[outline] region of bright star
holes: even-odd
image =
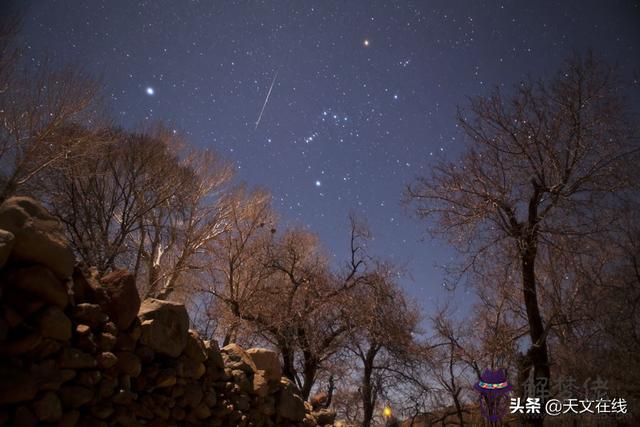
[[[363,45],[366,47],[367,47],[371,44],[370,43],[368,39],[364,39],[363,41]]]
[[[155,92],[154,88],[149,86],[149,87],[146,88],[146,92],[149,96],[153,96],[155,93]]]
[[[316,180],[315,182],[315,186],[318,187],[320,187],[322,185],[321,182],[322,181]]]

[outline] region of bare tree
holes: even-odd
[[[66,159],[58,168],[48,172],[42,191],[53,212],[61,221],[77,254],[87,265],[94,266],[102,273],[118,267],[127,267],[137,272],[136,264],[139,240],[134,239],[146,230],[146,220],[152,211],[173,202],[189,176],[181,166],[177,155],[171,148],[168,141],[145,134],[128,133],[120,130],[101,131],[100,139],[107,140],[106,144],[92,146],[92,155]]]
[[[209,277],[203,291],[213,296],[217,307],[216,314],[220,321],[224,345],[237,340],[239,333],[248,321],[258,327],[262,320],[256,316],[253,308],[261,303],[261,294],[271,273],[265,266],[266,249],[276,231],[276,218],[271,206],[271,196],[265,191],[260,190],[249,193],[245,188],[240,187],[227,196],[225,205],[228,212],[226,230],[220,237],[207,244],[208,268]]]
[[[361,424],[365,427],[371,427],[375,409],[378,407],[379,399],[387,387],[391,388],[391,384],[386,380],[391,378],[389,366],[394,363],[393,359],[408,359],[414,349],[413,335],[416,331],[419,318],[418,310],[409,304],[402,290],[395,282],[397,272],[392,266],[385,263],[377,263],[376,267],[372,268],[364,278],[363,283],[349,292],[351,326],[346,346],[355,356],[360,363],[361,379],[359,390],[363,411]]]
[[[629,186],[629,179],[621,173],[625,162],[637,161],[638,151],[616,80],[610,67],[589,55],[583,59],[571,60],[550,83],[522,83],[511,98],[506,98],[497,90],[489,97],[472,99],[469,110],[459,112],[459,124],[469,138],[469,146],[457,161],[438,163],[429,177],[420,178],[407,187],[406,198],[420,218],[435,219],[433,233],[445,236],[466,257],[462,272],[481,271],[494,263],[496,253],[508,262],[515,261],[519,270],[522,302],[525,308],[531,344],[522,367],[524,371],[533,370],[534,379],[547,386],[540,389],[540,398],[547,392],[550,373],[547,339],[550,325],[543,319],[538,297],[539,285],[537,262],[543,253],[554,249],[559,236],[583,236],[599,231],[603,226],[598,220],[598,207],[605,205],[610,195]],[[535,419],[533,424],[542,424],[542,419]]]
[[[304,397],[308,397],[325,363],[338,352],[348,327],[345,317],[347,308],[342,303],[346,292],[361,283],[364,277],[365,265],[361,244],[362,229],[355,221],[351,222],[351,256],[344,269],[333,273],[315,234],[299,228],[291,228],[277,234],[275,226],[260,216],[261,208],[255,211],[258,215],[241,216],[242,220],[232,227],[232,233],[219,241],[220,245],[215,251],[219,256],[212,271],[215,278],[208,291],[222,302],[238,321],[230,331],[248,325],[270,345],[278,349],[281,354],[284,374],[299,386]],[[224,342],[231,338],[228,334]]]
[[[0,177],[0,200],[3,200],[19,191],[45,170],[59,164],[76,148],[81,148],[88,143],[89,132],[75,132],[67,135],[70,139],[63,141],[57,136],[65,127],[72,124],[95,125],[99,100],[100,86],[98,82],[78,67],[68,66],[57,69],[45,60],[36,67],[24,68],[18,63],[19,57],[12,49],[11,39],[13,28],[12,24],[5,22],[0,30],[0,52],[2,56],[0,68],[0,169],[3,173]]]
[[[626,397],[630,404],[639,400],[640,373],[640,334],[640,277],[638,268],[640,259],[640,218],[638,214],[638,198],[637,193],[630,198],[625,198],[615,205],[615,212],[610,212],[611,226],[609,231],[577,242],[572,256],[556,257],[542,260],[546,271],[556,271],[555,275],[546,276],[546,293],[543,306],[554,320],[551,324],[550,346],[554,350],[557,374],[575,379],[578,385],[597,377],[606,378],[610,390]],[[603,365],[603,357],[609,362]]]
[[[205,270],[207,258],[206,254],[209,243],[219,238],[230,228],[230,208],[227,201],[228,184],[233,174],[232,167],[212,152],[205,150],[192,150],[191,153],[178,161],[178,178],[176,182],[180,184],[170,199],[149,209],[144,209],[147,213],[142,220],[144,224],[134,236],[138,248],[136,266],[142,263],[146,265],[147,288],[146,295],[166,300],[181,284],[181,279]],[[195,289],[187,289],[183,285],[181,290],[190,294]],[[164,175],[168,180],[177,174]]]

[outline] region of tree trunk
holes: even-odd
[[[313,361],[309,363],[305,363],[303,383],[303,386],[301,390],[302,396],[304,400],[308,400],[311,390],[315,382],[315,378],[317,371],[317,364]]]
[[[280,349],[283,359],[283,375],[289,379],[296,384],[296,374],[294,366],[294,359],[293,352],[285,345],[280,344]]]
[[[363,406],[363,418],[362,427],[370,427],[373,416],[375,401],[375,397],[372,384],[373,366],[377,350],[373,344],[368,350],[363,361],[363,377],[361,391]]]
[[[326,401],[324,405],[324,408],[329,408],[331,404],[333,396],[334,390],[335,390],[334,377],[332,374],[329,378],[328,383],[329,381],[328,388],[327,397]]]
[[[456,409],[457,416],[459,421],[459,425],[460,427],[464,427],[464,419],[462,407],[459,397],[459,393],[455,393],[454,396],[454,402]]]
[[[537,298],[535,266],[535,261],[537,252],[536,245],[533,237],[525,243],[525,247],[521,255],[522,267],[522,281],[525,305],[528,319],[530,336],[532,344],[528,351],[526,360],[529,368],[533,368],[533,374],[535,390],[535,396],[529,396],[540,398],[541,407],[540,416],[534,416],[526,420],[529,425],[542,426],[543,424],[544,404],[547,397],[550,385],[550,376],[548,355],[546,338],[544,330],[544,326]]]

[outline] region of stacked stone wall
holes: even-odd
[[[189,329],[189,317],[183,304],[155,299],[140,300],[133,276],[122,269],[98,278],[76,266],[73,255],[58,223],[37,201],[17,196],[0,205],[0,426],[175,426],[311,426],[333,424],[334,414],[326,410],[314,411],[309,403],[303,401],[296,386],[282,375],[278,354],[266,349],[243,349],[235,343],[220,349],[216,342],[201,339],[195,331]]]

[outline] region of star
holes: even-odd
[[[367,39],[364,39],[363,42],[363,46],[365,47],[369,47],[370,43],[371,42]]]
[[[147,95],[152,96],[155,94],[155,91],[153,87],[148,86],[146,89],[146,91]]]
[[[315,186],[318,187],[320,187],[322,184],[320,180],[316,180],[315,182]]]

